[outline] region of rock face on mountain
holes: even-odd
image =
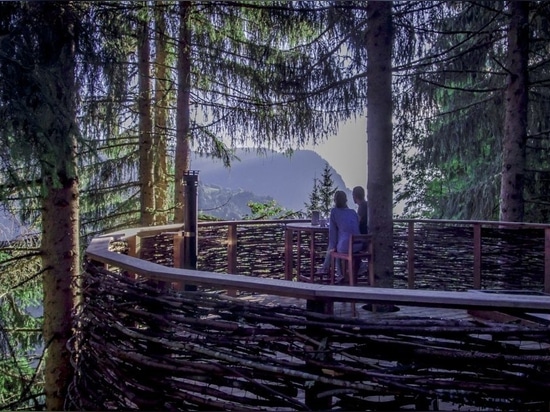
[[[260,197],[272,198],[283,207],[296,211],[305,209],[304,205],[308,200],[313,187],[314,178],[320,178],[326,163],[324,159],[315,152],[308,150],[295,151],[291,156],[275,152],[270,152],[266,154],[259,154],[252,150],[241,149],[237,151],[236,156],[240,159],[232,162],[231,168],[225,168],[221,161],[194,156],[191,162],[191,170],[199,170],[199,185],[215,186],[232,190],[250,192]],[[346,192],[351,201],[351,194],[340,175],[332,168],[332,177],[335,187]]]

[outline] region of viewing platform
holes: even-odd
[[[183,268],[181,225],[130,229],[94,238],[85,253],[89,262],[83,280],[83,303],[78,317],[74,356],[79,376],[72,393],[73,406],[79,408],[259,410],[388,409],[458,409],[459,405],[470,408],[545,410],[550,399],[550,331],[547,324],[550,253],[550,225],[505,224],[498,222],[394,221],[395,287],[391,289],[326,285],[285,280],[284,221],[199,222],[197,270]],[[321,252],[327,247],[321,240],[315,244]]]

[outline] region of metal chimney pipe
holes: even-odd
[[[186,203],[184,213],[184,239],[183,268],[190,269],[196,269],[197,259],[197,253],[198,211],[198,171],[191,171],[191,170],[184,173],[183,178],[184,192]]]

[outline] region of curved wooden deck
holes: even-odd
[[[550,314],[550,297],[538,291],[498,291],[421,289],[332,286],[284,280],[281,238],[284,229],[281,223],[233,222],[211,224],[205,244],[214,245],[213,251],[201,246],[202,268],[212,267],[216,270],[182,270],[178,247],[181,237],[181,225],[126,230],[93,239],[86,252],[88,264],[83,277],[82,304],[77,315],[73,357],[78,378],[71,390],[71,408],[81,410],[125,409],[170,410],[307,410],[454,409],[474,407],[488,410],[519,409],[528,404],[532,410],[546,410],[549,400],[550,355],[550,327],[532,316]],[[443,230],[446,240],[465,234],[457,243],[463,247],[452,252],[451,257],[474,251],[475,230]],[[437,255],[424,239],[422,247],[415,243],[407,255],[416,258],[401,267],[413,267],[419,276],[424,268],[417,266],[425,252],[432,261]],[[538,244],[535,258],[540,288],[545,282],[540,270],[547,248]],[[505,312],[523,316],[486,321],[478,316]],[[398,312],[374,312],[363,308],[370,304],[398,307]],[[414,287],[419,279],[404,276],[399,284]],[[112,245],[129,246],[129,255],[112,251]],[[261,251],[257,260],[247,255],[256,247]],[[259,227],[270,224],[270,230],[239,227],[245,225]],[[413,231],[413,240],[428,233]],[[473,272],[464,267],[472,284]],[[243,273],[229,275],[227,268]],[[272,265],[266,269],[256,263]],[[253,263],[253,269],[242,266]]]
[[[550,296],[535,294],[499,293],[481,293],[477,291],[456,292],[450,291],[362,287],[353,287],[315,284],[274,279],[257,278],[243,275],[230,275],[211,272],[168,267],[133,257],[113,252],[108,249],[113,240],[154,233],[168,233],[177,236],[179,225],[168,225],[162,227],[127,230],[93,239],[86,251],[88,259],[119,268],[120,270],[162,282],[197,285],[232,290],[237,290],[281,296],[286,296],[318,302],[358,302],[380,304],[485,310],[516,310],[545,313],[550,312]]]

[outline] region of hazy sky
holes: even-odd
[[[366,188],[367,178],[367,154],[366,131],[366,118],[362,117],[356,121],[351,121],[341,126],[338,134],[331,137],[320,145],[316,146],[309,145],[305,149],[310,149],[315,151],[329,162],[334,169],[341,175],[348,188],[351,189],[355,186],[359,185]]]

